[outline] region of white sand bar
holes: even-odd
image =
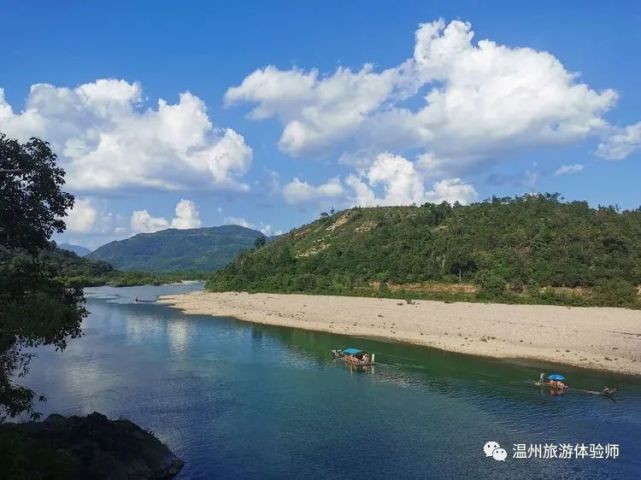
[[[186,294],[162,297],[160,301],[180,309],[186,313],[233,317],[245,321],[356,336],[375,337],[433,347],[449,351],[500,358],[522,358],[561,363],[616,372],[641,375],[641,311],[615,308],[597,308],[469,303],[453,303],[419,300],[409,304],[402,300],[354,297],[283,294],[254,294],[230,292],[220,293],[194,292]]]

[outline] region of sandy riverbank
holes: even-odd
[[[187,313],[234,317],[246,321],[357,336],[376,337],[428,346],[461,353],[502,358],[523,358],[562,363],[617,372],[641,375],[641,311],[611,308],[595,308],[467,303],[448,303],[419,300],[409,304],[401,300],[349,297],[302,295],[192,292],[187,294],[162,297],[160,301],[178,308]]]

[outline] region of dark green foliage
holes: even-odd
[[[109,263],[78,256],[73,252],[54,247],[52,243],[48,248],[41,250],[38,255],[40,262],[56,273],[60,281],[71,287],[82,287],[108,285],[115,286],[157,285],[175,282],[183,280],[197,280],[205,277],[204,273],[194,272],[154,273],[131,271],[120,271],[113,268]]]
[[[40,250],[38,257],[41,263],[54,272],[66,285],[78,287],[100,285],[107,283],[117,273],[111,265],[106,262],[100,261],[95,261],[81,257],[70,251],[58,248],[53,242],[47,248]]]
[[[639,307],[639,299],[635,289],[641,282],[641,210],[621,212],[611,207],[592,208],[585,202],[561,202],[557,195],[546,194],[509,198],[496,198],[467,206],[443,204],[426,204],[420,207],[355,208],[324,217],[276,239],[262,249],[242,255],[224,269],[213,274],[207,284],[209,290],[273,291],[397,296],[402,299],[403,285],[468,284],[476,287],[476,292],[419,292],[416,296],[462,300],[489,300],[526,303],[553,303],[577,305],[609,305]],[[372,288],[372,282],[384,282],[378,289]]]
[[[259,249],[265,246],[266,242],[266,237],[264,236],[259,236],[254,242],[254,247],[257,249]]]
[[[594,289],[594,298],[599,304],[615,306],[627,306],[634,303],[637,298],[637,288],[624,280],[620,279],[605,279],[598,282]]]
[[[153,233],[140,234],[125,240],[111,242],[99,248],[86,257],[90,259],[106,261],[117,269],[156,272],[210,271],[221,268],[231,261],[240,251],[253,248],[257,240],[266,238],[261,232],[239,226],[227,225],[225,226],[185,230],[169,229]]]
[[[6,477],[0,477],[15,480],[30,480],[38,478],[55,479],[66,479],[71,478],[72,466],[72,458],[61,454],[45,442],[35,440],[18,431],[6,429],[5,431],[0,431],[0,457],[2,473]],[[45,471],[47,476],[42,476]]]
[[[54,232],[62,232],[66,227],[62,219],[73,205],[73,196],[60,190],[64,182],[64,170],[56,166],[56,157],[46,142],[33,138],[22,144],[0,133],[0,170],[15,170],[19,173],[0,173],[0,245],[9,248],[21,248],[32,252],[44,247]]]
[[[490,300],[495,299],[499,299],[504,296],[507,286],[505,281],[502,277],[491,271],[484,271],[479,277],[480,288],[478,297]]]
[[[61,218],[73,204],[73,197],[61,190],[64,183],[64,171],[56,166],[56,157],[45,142],[33,138],[23,145],[0,134],[0,233],[0,422],[23,412],[36,415],[32,408],[33,391],[15,384],[14,380],[27,372],[31,355],[24,349],[41,345],[52,345],[59,349],[65,349],[67,339],[80,336],[80,322],[86,313],[82,292],[79,288],[67,286],[62,279],[58,264],[45,261],[37,253],[48,248],[51,235],[64,230],[65,225]]]
[[[118,287],[145,285],[160,285],[178,282],[185,280],[201,280],[207,276],[206,274],[197,272],[154,273],[131,271],[114,271],[114,274],[104,282],[100,283],[96,283],[93,285],[108,285]]]

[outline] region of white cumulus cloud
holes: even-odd
[[[445,201],[452,203],[458,202],[464,204],[477,200],[477,193],[474,186],[458,178],[444,178],[437,181],[431,180],[432,184],[430,189],[426,188],[427,180],[424,168],[417,168],[421,161],[413,162],[402,156],[386,152],[378,155],[369,164],[350,175],[343,182],[338,176],[321,185],[313,185],[295,178],[283,187],[283,194],[288,203],[295,204],[310,202],[320,204],[332,200],[339,206],[384,206],[422,204],[427,202],[438,203]]]
[[[299,155],[324,149],[328,144],[342,141],[354,134],[369,114],[374,113],[389,96],[395,86],[396,69],[391,69],[377,74],[371,65],[365,65],[361,70],[354,72],[345,68],[339,68],[331,77],[321,78],[317,69],[307,72],[297,69],[283,71],[273,66],[257,70],[244,79],[240,85],[229,89],[225,96],[226,103],[250,102],[258,104],[250,114],[251,118],[262,119],[274,116],[279,118],[285,125],[279,144],[282,150],[293,155]]]
[[[189,200],[181,199],[176,206],[175,211],[175,216],[171,224],[172,227],[178,229],[188,229],[201,227],[202,223],[200,219],[197,205],[193,201]]]
[[[434,183],[431,190],[426,190],[425,186],[426,180],[421,172],[414,163],[401,156],[388,153],[383,153],[378,155],[370,167],[359,174],[350,175],[346,180],[347,185],[352,188],[351,204],[363,206],[378,206],[422,204],[426,202],[437,203],[444,201],[452,203],[457,202],[464,204],[470,203],[476,199],[477,193],[473,186],[457,178],[446,178]],[[377,188],[382,191],[379,196],[376,192]]]
[[[451,204],[458,202],[465,205],[477,200],[477,193],[473,185],[469,184],[458,178],[449,178],[435,182],[431,190],[427,191],[425,195],[426,202],[436,203],[447,202]]]
[[[469,23],[456,20],[446,25],[443,20],[420,25],[415,34],[414,55],[392,68],[379,71],[369,64],[356,71],[341,67],[332,74],[322,75],[315,69],[307,71],[296,68],[284,70],[271,66],[254,71],[238,85],[229,89],[225,97],[227,104],[246,102],[254,105],[249,117],[257,119],[276,117],[284,126],[278,146],[285,152],[295,156],[325,151],[348,142],[355,147],[379,151],[418,148],[432,157],[433,167],[449,173],[463,171],[505,157],[508,153],[526,148],[575,142],[604,131],[608,126],[602,115],[616,103],[617,93],[610,89],[598,91],[591,88],[550,53],[523,47],[511,47],[488,40],[473,41],[474,34]]]
[[[575,174],[580,172],[584,169],[584,165],[580,164],[574,164],[570,165],[563,165],[556,170],[554,174],[557,176],[568,175],[570,175]]]
[[[230,129],[215,128],[207,113],[204,102],[189,92],[180,93],[177,103],[172,104],[160,98],[155,107],[145,107],[141,84],[112,79],[101,79],[74,88],[58,87],[48,84],[36,84],[32,86],[23,110],[16,112],[5,100],[4,91],[0,88],[0,130],[10,136],[22,139],[37,135],[51,143],[67,173],[67,182],[72,189],[82,191],[101,191],[131,187],[176,190],[194,187],[200,188],[246,190],[250,187],[241,180],[251,165],[252,151],[241,135]]]
[[[89,198],[76,198],[72,209],[68,213],[65,221],[68,231],[73,232],[88,232],[92,230],[98,216],[97,211]]]
[[[344,193],[343,187],[339,178],[334,178],[323,184],[316,186],[310,184],[295,177],[292,181],[283,186],[283,195],[286,201],[291,204],[296,204],[336,199],[342,197]]]
[[[169,228],[170,224],[166,218],[162,217],[152,217],[148,211],[145,208],[144,210],[133,211],[131,218],[130,225],[132,233],[150,233]]]
[[[105,235],[113,231],[118,220],[117,216],[107,210],[105,204],[92,197],[76,197],[73,208],[67,212],[67,216],[64,219],[66,226],[66,231],[75,234]]]
[[[132,233],[150,233],[169,228],[184,229],[197,228],[202,225],[199,214],[198,208],[194,201],[182,199],[177,204],[175,208],[175,216],[171,221],[164,217],[153,217],[146,209],[134,211],[131,216],[130,223],[130,228]]]
[[[625,158],[641,148],[641,122],[620,129],[616,129],[605,141],[599,144],[597,150],[597,155],[608,160],[621,160]]]

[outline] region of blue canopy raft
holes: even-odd
[[[363,367],[375,365],[375,355],[363,350],[351,347],[348,348],[332,350],[332,354],[334,358],[339,359],[351,365],[358,366],[363,366]]]
[[[544,373],[541,373],[539,379],[535,384],[535,385],[543,387],[550,387],[550,393],[554,395],[560,395],[569,390],[578,392],[604,396],[614,400],[613,395],[617,390],[616,388],[612,389],[606,386],[600,391],[596,391],[573,388],[572,389],[565,383],[566,379],[562,374],[554,373],[547,375],[547,382]]]

